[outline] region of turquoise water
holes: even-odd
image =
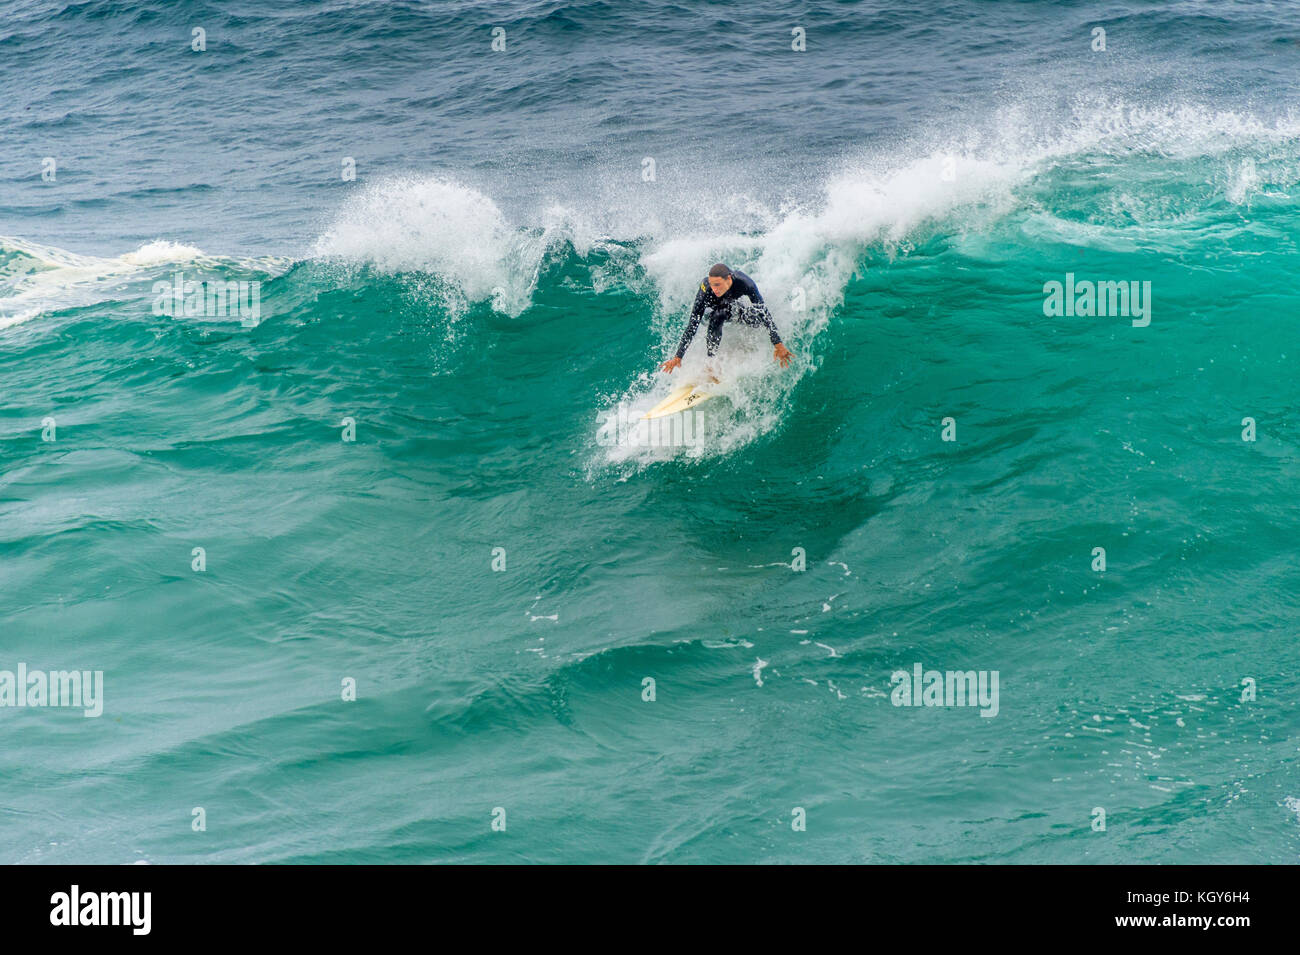
[[[7,862],[1292,862],[1300,851],[1296,513],[1300,119],[1293,110],[1300,45],[1292,6],[1030,4],[748,6],[737,36],[713,5],[306,5],[281,14],[227,5],[23,3],[0,29],[7,154],[0,176],[0,670],[103,670],[103,716],[68,708],[0,708],[0,858]],[[700,276],[719,257],[756,278],[796,359],[781,371],[760,332],[727,331],[721,396],[699,408],[694,443],[649,447],[623,428],[670,390],[654,366],[672,351]],[[891,674],[914,668],[998,673],[997,707],[896,707]],[[259,281],[259,319],[157,314],[158,290],[180,281]],[[1047,316],[1044,285],[1068,279],[1149,287],[1149,315]],[[509,68],[488,50],[494,24],[507,26]],[[807,23],[809,52],[789,52],[790,22]],[[751,111],[743,123],[713,123],[718,105]],[[207,23],[208,51],[189,50],[190,26]],[[1109,58],[1088,48],[1096,24],[1108,29]],[[84,77],[67,80],[71,51],[82,50]],[[701,373],[698,341],[681,375]]]

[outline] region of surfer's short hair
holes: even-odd
[[[710,269],[708,273],[708,277],[731,277],[732,271],[725,263],[715,263]]]

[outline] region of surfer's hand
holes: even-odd
[[[792,357],[791,353],[784,344],[778,343],[774,348],[774,359],[780,363],[781,367],[788,367]]]
[[[680,367],[682,361],[680,357],[675,356],[663,363],[660,370],[666,373],[671,373],[675,368]]]

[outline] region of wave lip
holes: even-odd
[[[710,405],[714,432],[704,445],[666,449],[638,440],[604,443],[603,463],[615,465],[721,454],[779,425],[783,404],[796,382],[813,368],[817,337],[840,305],[853,275],[866,268],[871,252],[893,258],[934,237],[990,233],[1004,225],[1016,243],[1043,234],[1055,241],[1111,247],[1132,245],[1134,233],[1172,243],[1185,241],[1182,230],[1195,227],[1222,205],[1247,206],[1256,198],[1282,198],[1300,179],[1300,120],[1294,112],[1267,118],[1188,103],[1139,104],[1101,97],[1076,97],[1062,122],[1033,101],[1009,104],[988,124],[956,135],[928,134],[906,147],[845,163],[825,179],[817,202],[780,210],[754,210],[758,231],[702,231],[648,238],[639,263],[660,292],[662,350],[670,352],[705,268],[720,259],[754,277],[797,359],[785,374],[774,373],[759,341],[740,348],[744,333],[725,335],[721,357],[740,375],[730,382],[730,408],[741,411],[723,420]],[[643,411],[680,382],[641,375],[614,404]],[[728,223],[726,201],[704,194],[696,204]],[[685,361],[702,364],[697,343]],[[700,368],[684,366],[681,378],[699,374]]]
[[[198,248],[157,239],[121,256],[107,258],[81,255],[11,237],[0,237],[0,260],[7,264],[0,278],[0,329],[20,324],[51,310],[82,306],[102,300],[105,288],[116,288],[144,268],[170,263],[192,261],[203,254]]]
[[[365,188],[345,203],[325,233],[316,240],[310,254],[315,258],[351,266],[368,266],[385,275],[419,273],[433,277],[440,283],[441,303],[454,317],[470,303],[489,301],[498,311],[517,316],[528,306],[550,238],[545,229],[540,234],[511,227],[495,203],[480,191],[447,179],[431,176],[388,179]]]
[[[0,236],[0,329],[18,325],[50,312],[98,304],[116,296],[152,298],[149,282],[160,276],[170,280],[177,267],[221,273],[235,271],[275,274],[287,269],[293,261],[284,257],[226,258],[209,256],[196,246],[158,238],[122,255],[103,257],[82,255],[18,238]]]

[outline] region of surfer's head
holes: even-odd
[[[710,288],[716,296],[721,296],[729,290],[733,282],[731,269],[725,263],[717,263],[710,268],[707,281]]]

